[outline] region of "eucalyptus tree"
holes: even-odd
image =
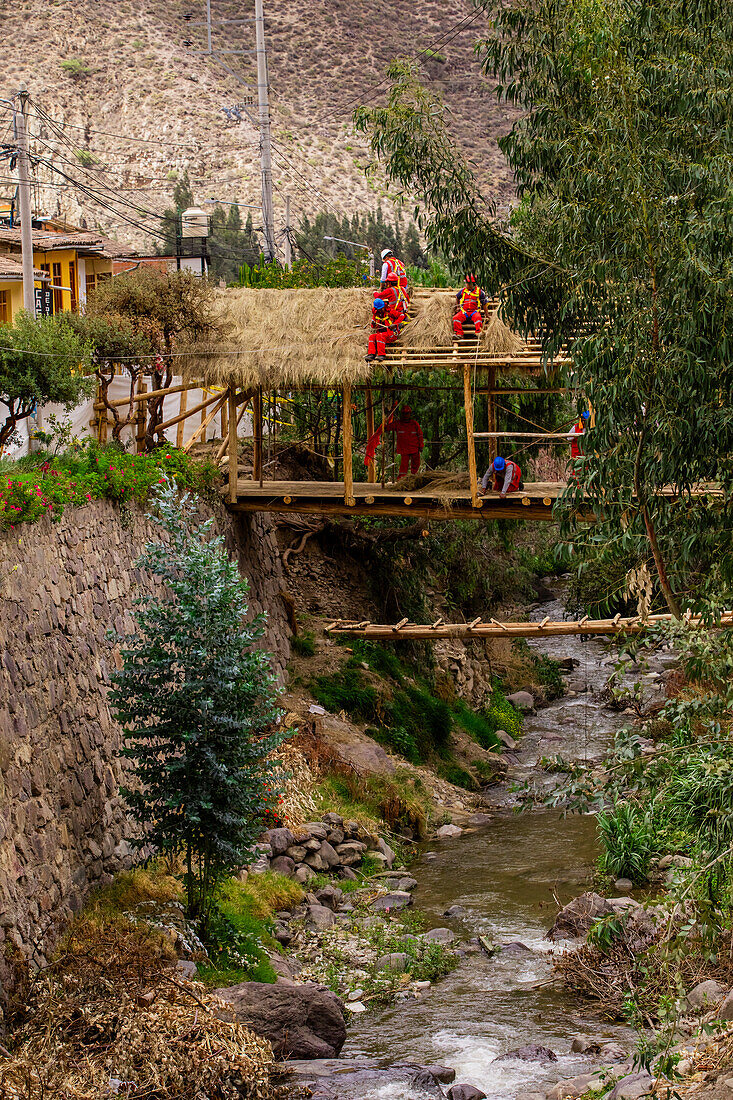
[[[667,606],[678,615],[684,603],[726,589],[731,575],[731,449],[733,442],[731,309],[731,246],[733,242],[733,11],[705,0],[519,0],[511,5],[484,0],[491,31],[477,48],[485,72],[498,81],[497,94],[524,111],[500,145],[515,172],[520,200],[509,225],[500,224],[451,138],[442,106],[421,86],[411,65],[394,65],[387,107],[358,109],[355,119],[393,180],[418,196],[424,207],[422,222],[429,241],[473,268],[480,279],[501,289],[503,315],[520,330],[539,334],[548,360],[566,345],[572,354],[576,384],[592,405],[596,416],[590,451],[562,498],[568,534],[584,498],[597,517],[595,527],[575,529],[576,545],[598,540],[640,560],[651,556]],[[719,482],[723,495],[695,495],[695,488],[705,481]]]

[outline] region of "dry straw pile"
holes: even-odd
[[[308,289],[290,290],[230,288],[220,293],[213,306],[219,332],[216,339],[184,351],[183,372],[188,378],[203,378],[208,385],[234,384],[245,390],[257,387],[287,389],[310,385],[333,386],[367,380],[374,369],[364,360],[370,326],[373,291],[365,289]],[[411,317],[400,336],[399,345],[414,348],[450,347],[452,336],[451,319],[455,304],[454,296],[436,290],[422,289],[415,295]],[[496,354],[512,354],[523,350],[524,344],[494,313],[484,327],[480,343],[481,350]]]
[[[187,981],[171,966],[163,936],[123,921],[101,924],[88,919],[77,924],[66,945],[66,954],[34,985],[28,1005],[29,1018],[18,1034],[14,1052],[6,1058],[0,1047],[0,1099],[5,1100],[95,1100],[116,1095],[129,1100],[242,1100],[265,1100],[274,1095],[269,1084],[269,1068],[273,1060],[270,1044],[240,1025],[217,1018],[223,1004],[199,983]]]

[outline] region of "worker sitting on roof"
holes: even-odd
[[[407,319],[409,300],[406,293],[399,283],[399,276],[394,272],[390,272],[385,280],[381,285],[377,295],[382,298],[399,311],[403,313],[405,321]]]
[[[400,456],[400,465],[397,481],[402,478],[409,472],[416,474],[420,468],[421,455],[424,445],[423,433],[419,424],[413,416],[410,405],[406,405],[401,409],[398,420],[391,416],[385,426],[385,430],[396,433],[395,450]]]
[[[590,412],[586,410],[582,412],[580,417],[569,433],[571,449],[571,458],[575,459],[583,457],[582,445],[580,441],[580,437],[584,436],[590,419]]]
[[[483,317],[482,312],[488,304],[488,298],[484,290],[477,285],[475,276],[468,274],[465,280],[465,286],[456,296],[458,309],[453,319],[454,338],[462,339],[464,335],[463,324],[469,321],[473,323],[476,335],[480,335],[483,325]]]
[[[395,342],[399,333],[402,319],[402,315],[394,307],[390,306],[381,298],[375,298],[373,304],[371,331],[368,343],[368,352],[365,358],[368,363],[374,360],[383,361],[386,357],[386,345]]]
[[[485,495],[488,489],[489,481],[493,478],[493,491],[499,492],[503,500],[509,492],[515,492],[524,488],[519,464],[511,460],[508,461],[499,456],[493,462],[482,478],[479,496]]]
[[[381,252],[382,266],[380,280],[382,284],[386,283],[388,275],[391,273],[397,274],[400,286],[409,300],[408,285],[406,270],[402,261],[395,257],[393,252],[389,249],[385,249]]]

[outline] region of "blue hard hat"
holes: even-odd
[[[500,471],[504,470],[506,463],[503,457],[494,458],[493,467],[496,471]]]
[[[582,412],[581,417],[584,421],[590,419],[590,412],[586,410]]]
[[[374,308],[378,310],[385,307],[385,303],[383,299],[379,298],[375,298],[373,304]]]

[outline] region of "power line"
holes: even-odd
[[[83,131],[86,134],[96,134],[102,136],[112,137],[124,142],[154,144],[180,148],[197,151],[200,151],[200,145],[186,144],[177,142],[173,142],[163,139],[148,139],[98,130],[75,124],[64,122],[63,123],[46,116],[46,120],[59,127],[66,129],[70,128]],[[38,110],[37,103],[35,105]]]

